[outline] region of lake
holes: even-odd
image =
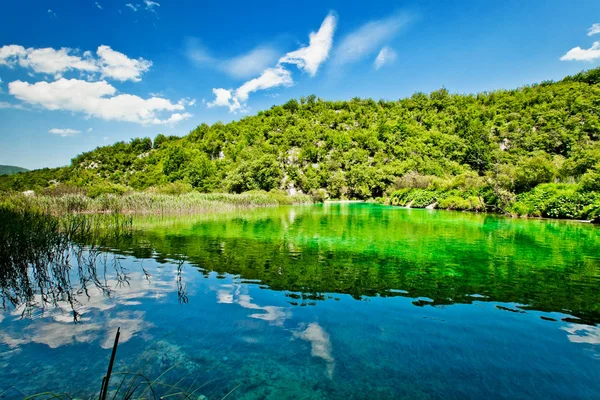
[[[122,329],[111,386],[115,390],[125,371],[159,381],[156,392],[177,394],[171,386],[194,388],[194,399],[389,399],[600,399],[600,232],[596,226],[574,222],[512,219],[488,215],[397,208],[365,203],[330,203],[321,205],[258,209],[225,215],[166,218],[136,218],[134,235],[106,246],[91,259],[73,260],[70,273],[31,271],[30,282],[2,280],[4,310],[0,309],[0,398],[19,398],[41,392],[68,393],[75,398],[96,398],[106,371],[117,327]],[[36,301],[12,306],[7,299],[16,286],[31,291]],[[140,393],[152,399],[152,392]]]

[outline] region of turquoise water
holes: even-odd
[[[599,399],[600,391],[600,235],[597,227],[579,223],[515,220],[486,215],[395,208],[369,204],[355,203],[261,209],[235,214],[133,221],[139,230],[128,240],[107,244],[93,265],[74,267],[67,279],[60,279],[58,302],[8,305],[0,313],[0,398],[19,398],[39,392],[69,393],[74,398],[96,398],[107,366],[116,329],[122,330],[115,371],[139,372],[164,384],[156,390],[167,394],[170,385],[198,388],[194,398],[268,399],[398,399]],[[35,292],[42,283],[32,270],[31,289]],[[122,375],[115,375],[111,381],[115,390]],[[140,397],[153,398],[149,391]]]

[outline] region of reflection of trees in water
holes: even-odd
[[[58,218],[54,216],[32,211],[8,210],[3,207],[0,211],[0,292],[3,308],[10,306],[22,310],[21,316],[30,315],[36,310],[67,304],[74,321],[79,321],[80,296],[92,297],[90,292],[93,288],[96,296],[98,290],[102,296],[110,297],[113,291],[130,284],[130,273],[120,262],[121,257],[116,253],[107,252],[107,246],[119,246],[126,239],[131,239],[132,231],[132,218],[117,215],[71,215]],[[177,288],[180,301],[187,302],[184,283],[181,277],[183,266],[183,260],[177,267]],[[149,280],[151,275],[142,267],[145,278]]]
[[[600,295],[596,283],[600,277],[599,259],[590,256],[590,250],[600,245],[596,230],[584,225],[509,220],[453,213],[437,213],[426,218],[408,218],[404,213],[393,219],[377,213],[365,214],[359,210],[354,214],[332,215],[297,211],[293,219],[274,213],[270,216],[210,220],[178,225],[174,228],[159,224],[126,239],[122,248],[137,257],[147,257],[149,253],[158,261],[167,262],[177,254],[184,254],[188,262],[199,267],[206,276],[210,272],[240,276],[242,282],[260,283],[273,290],[285,291],[291,305],[307,305],[346,293],[357,299],[374,296],[400,296],[414,298],[414,306],[440,306],[478,301],[492,301],[521,304],[521,309],[548,312],[567,312],[589,323],[600,322]]]

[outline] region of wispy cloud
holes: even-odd
[[[392,49],[386,46],[382,48],[375,59],[374,64],[375,69],[378,70],[385,65],[392,64],[397,58],[397,53]]]
[[[185,51],[186,57],[198,67],[210,68],[218,70],[234,78],[241,79],[245,79],[260,73],[277,60],[279,53],[276,48],[271,45],[264,44],[254,48],[246,53],[230,58],[218,58],[212,55],[197,38],[187,38],[185,46]]]
[[[593,61],[600,58],[600,41],[596,41],[589,49],[583,49],[580,47],[576,47],[570,50],[564,55],[559,59],[562,61]]]
[[[408,14],[400,13],[387,18],[373,21],[367,23],[345,36],[335,50],[333,60],[335,64],[339,65],[358,61],[374,54],[379,49],[397,36],[406,25],[410,22],[411,18]]]
[[[282,86],[293,86],[293,80],[290,72],[281,66],[279,65],[275,67],[266,69],[260,76],[245,83],[235,91],[235,97],[242,102],[247,102],[250,93],[275,87]]]
[[[131,3],[127,3],[125,6],[129,8],[135,12],[138,10],[139,4],[138,5],[134,5]]]
[[[160,4],[156,2],[149,0],[145,0],[143,1],[146,7],[146,9],[152,12],[156,12],[156,7],[160,7]]]
[[[48,133],[61,136],[62,137],[67,137],[76,135],[82,132],[80,130],[68,129],[63,129],[55,128],[49,130]]]
[[[50,9],[48,9],[47,12],[51,19],[52,18],[57,18],[57,14]]]
[[[1,103],[0,101],[0,109],[10,109],[27,110],[23,105],[19,104],[15,104],[2,101]]]
[[[278,55],[276,49],[270,46],[259,46],[245,54],[226,60],[222,62],[221,69],[225,71],[230,75],[237,78],[246,78],[261,72],[269,65],[276,60]]]
[[[595,23],[597,24],[593,24],[588,30],[587,36],[592,36],[600,33],[600,23]]]
[[[315,75],[320,65],[328,58],[333,42],[333,36],[336,26],[336,18],[333,14],[329,14],[322,23],[318,32],[311,32],[309,36],[310,40],[309,45],[288,53],[279,60],[280,65],[284,63],[297,65],[302,70],[308,72],[311,76]]]
[[[330,12],[321,25],[319,31],[310,33],[310,40],[309,45],[288,53],[279,59],[278,63],[273,67],[264,69],[258,77],[246,82],[235,90],[220,88],[212,89],[216,100],[206,103],[208,107],[224,106],[229,108],[230,112],[244,111],[248,109],[245,104],[249,97],[250,93],[277,87],[288,87],[294,84],[291,72],[285,68],[284,64],[292,64],[314,76],[323,62],[328,59],[331,48],[336,24],[336,17]],[[202,60],[210,56],[207,53],[199,53],[195,55]]]
[[[97,2],[95,2],[95,6],[96,5],[98,9],[103,10],[103,7]]]

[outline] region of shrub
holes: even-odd
[[[517,196],[516,203],[511,206],[511,212],[519,215],[536,216],[554,218],[579,219],[595,218],[597,208],[600,204],[600,193],[594,192],[583,193],[578,191],[578,185],[572,184],[544,184],[538,186],[530,192],[522,194]]]
[[[191,184],[180,181],[176,181],[159,186],[149,191],[159,194],[176,195],[180,195],[184,194],[189,193],[193,190]]]
[[[104,184],[99,184],[87,187],[87,196],[91,198],[95,198],[100,196],[104,194],[111,194],[122,195],[132,190],[132,189],[126,186],[120,184],[108,183],[102,183]]]

